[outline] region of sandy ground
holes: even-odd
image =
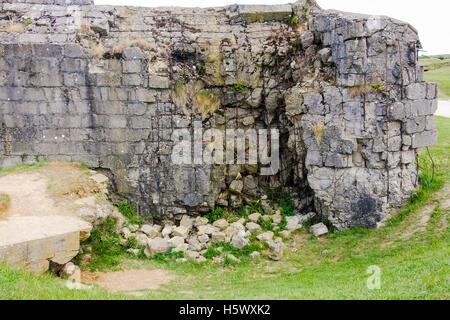
[[[43,216],[66,215],[73,215],[73,212],[62,206],[56,205],[54,200],[47,194],[47,181],[45,177],[35,172],[27,172],[29,173],[11,174],[1,177],[0,178],[0,193],[8,194],[11,200],[10,207],[5,216],[4,219],[8,216]]]
[[[435,114],[435,115],[440,116],[449,117],[450,119],[450,100],[444,101],[446,100],[439,100],[438,104],[438,108],[436,113]]]
[[[18,173],[12,173],[0,177],[0,193],[9,195],[10,203],[8,210],[0,216],[0,246],[13,245],[25,242],[83,230],[91,230],[91,225],[78,217],[74,211],[73,207],[70,200],[63,197],[57,197],[51,194],[48,189],[50,184],[48,173],[53,171],[64,170],[64,172],[70,172],[76,175],[80,175],[79,170],[72,165],[54,164],[31,171]],[[64,186],[60,182],[57,187]]]

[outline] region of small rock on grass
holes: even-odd
[[[226,236],[224,232],[216,232],[212,233],[212,243],[217,243],[225,241],[225,238]]]
[[[279,235],[286,239],[290,238],[291,236],[291,232],[287,230],[286,230],[279,232]]]
[[[159,236],[159,232],[158,227],[153,226],[149,225],[143,225],[140,230],[144,233],[150,238],[154,238]]]
[[[220,256],[215,256],[214,258],[213,256],[213,261],[214,263],[218,263],[219,264],[224,263],[224,258]]]
[[[250,233],[257,233],[261,232],[262,229],[260,225],[256,223],[252,222],[250,222],[246,224],[246,227]]]
[[[171,226],[165,226],[162,231],[162,236],[164,237],[168,236],[172,233],[173,227]]]
[[[189,235],[189,229],[187,227],[183,226],[181,226],[174,228],[172,231],[172,235],[175,236],[179,236],[185,238]]]
[[[135,232],[138,231],[139,227],[138,225],[134,224],[130,224],[128,227],[131,232]]]
[[[209,240],[209,236],[206,234],[198,236],[198,239],[200,243],[207,243]]]
[[[126,227],[125,227],[120,230],[122,231],[120,231],[124,238],[127,239],[131,236],[132,236],[132,234],[130,230]]]
[[[314,234],[317,237],[319,237],[328,233],[328,229],[326,225],[322,223],[318,223],[310,227],[310,232]]]
[[[169,248],[169,243],[167,239],[159,238],[155,238],[153,239],[149,239],[147,243],[147,245],[144,251],[144,254],[148,257],[153,257],[155,254],[160,253],[166,253]]]
[[[188,230],[193,227],[194,220],[193,218],[187,215],[183,215],[183,216],[180,222],[180,226],[186,227]]]
[[[181,244],[175,247],[172,251],[175,252],[185,252],[189,249],[189,245],[186,243],[182,243],[184,244]]]
[[[261,216],[261,214],[259,213],[253,213],[249,215],[248,218],[250,221],[256,223],[259,219]]]
[[[200,256],[196,258],[196,262],[198,263],[202,263],[207,261],[207,260],[204,256]]]
[[[249,240],[244,237],[240,235],[236,235],[232,238],[231,243],[234,247],[238,249],[242,249],[244,247],[249,244]]]
[[[227,257],[229,259],[234,262],[239,263],[240,261],[240,259],[239,259],[233,255],[232,254],[228,254]]]
[[[189,258],[194,259],[194,260],[200,256],[199,252],[195,251],[194,251],[189,250],[185,252],[185,255]]]
[[[65,264],[61,270],[60,273],[60,277],[64,279],[68,279],[74,281],[78,283],[81,281],[81,272],[79,267],[75,265],[71,262],[70,262],[66,264]]]
[[[197,235],[200,236],[205,234],[209,235],[217,231],[218,231],[217,228],[211,225],[207,224],[208,225],[204,225],[197,227],[198,231]]]
[[[271,259],[277,261],[281,260],[283,257],[283,253],[284,245],[282,241],[279,238],[274,241],[268,241],[270,252],[268,256]]]
[[[224,219],[220,219],[216,221],[213,224],[213,226],[220,229],[221,230],[222,230],[226,229],[229,225],[229,223]]]
[[[136,234],[135,238],[138,245],[145,246],[147,243],[149,239],[144,233],[140,233]]]
[[[133,249],[131,248],[126,251],[126,252],[134,255],[137,256],[139,255],[139,249]]]
[[[269,231],[262,233],[257,236],[257,239],[260,241],[269,241],[273,239],[273,237],[274,233],[272,231]]]
[[[296,230],[302,227],[301,223],[300,225],[300,221],[299,217],[295,216],[289,216],[291,217],[286,217],[286,223],[287,221],[286,228],[287,230],[292,231]]]
[[[183,244],[184,244],[185,241],[183,237],[177,236],[174,237],[169,240],[168,241],[170,245],[170,246],[177,247]]]
[[[209,222],[207,218],[203,217],[198,217],[195,219],[194,226],[196,227],[204,225],[207,225]]]

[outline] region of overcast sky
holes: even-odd
[[[450,1],[448,0],[316,0],[323,9],[335,9],[345,11],[379,15],[387,15],[410,23],[417,29],[426,54],[441,54],[446,53],[450,54]],[[280,4],[294,2],[296,0],[189,0],[94,0],[95,4],[102,5],[106,4],[113,5],[148,6],[148,7],[167,6],[209,7],[229,5],[237,3],[242,4]]]

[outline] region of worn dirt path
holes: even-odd
[[[18,216],[51,216],[58,215],[62,216],[75,215],[72,211],[61,205],[56,205],[55,200],[50,197],[47,192],[47,178],[36,172],[24,172],[26,173],[12,174],[0,177],[0,193],[8,194],[11,200],[10,207],[3,218]]]

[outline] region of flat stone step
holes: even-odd
[[[64,264],[68,262],[77,255],[80,247],[80,240],[88,239],[92,226],[88,223],[83,221],[75,217],[59,216],[11,216],[4,219],[0,220],[0,259],[5,261],[14,267],[25,267],[34,273],[40,273],[48,269],[50,261],[60,264]]]

